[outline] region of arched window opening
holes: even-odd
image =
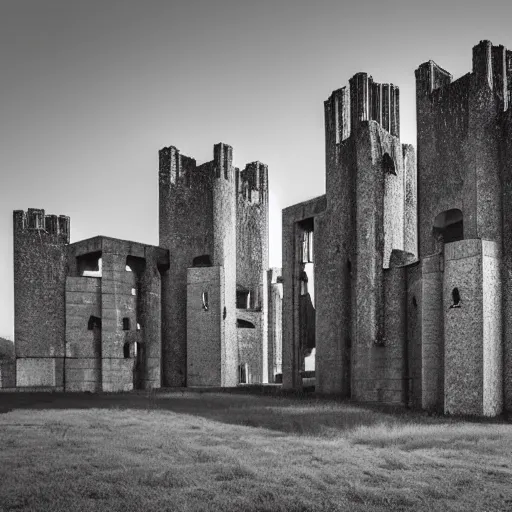
[[[461,306],[461,298],[459,290],[456,286],[452,291],[452,304],[449,308],[460,308]]]
[[[211,267],[212,265],[210,255],[206,254],[207,255],[202,255],[194,258],[192,264],[193,267]]]
[[[387,152],[383,154],[382,162],[382,166],[384,171],[391,174],[395,175],[397,174],[396,169],[395,163],[392,157]]]
[[[255,328],[255,324],[249,321],[242,319],[237,319],[237,328],[250,328],[254,329]]]
[[[438,241],[442,243],[449,243],[465,239],[464,238],[463,233],[463,215],[461,210],[457,209],[451,209],[440,213],[434,220],[434,233]]]

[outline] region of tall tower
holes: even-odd
[[[502,324],[502,292],[505,306],[510,308],[509,264],[505,255],[502,274],[502,254],[510,254],[511,246],[506,235],[509,223],[504,207],[511,204],[507,186],[511,166],[501,159],[507,153],[504,121],[508,107],[512,74],[512,53],[501,46],[494,46],[488,41],[481,41],[473,50],[473,71],[453,82],[451,74],[432,61],[423,63],[416,71],[418,142],[419,251],[422,262],[423,301],[422,306],[422,405],[426,408],[438,407],[448,413],[494,415],[501,412],[503,396],[502,325],[505,327],[505,352],[510,344],[510,322],[506,313]]]
[[[62,387],[63,383],[63,359],[65,355],[65,292],[67,257],[67,248],[70,236],[70,218],[65,216],[46,215],[43,209],[29,209],[28,212],[13,211],[14,260],[14,301],[15,347],[17,362],[17,386]]]
[[[200,385],[232,386],[237,384],[236,303],[236,204],[234,170],[232,164],[232,147],[220,143],[214,146],[214,159],[197,167],[195,159],[184,156],[174,146],[160,150],[159,188],[160,192],[160,246],[170,250],[170,269],[163,277],[162,284],[163,307],[162,323],[163,384],[169,386]]]
[[[255,331],[240,327],[238,331],[240,362],[246,375],[244,380],[248,383],[268,382],[268,303],[267,280],[268,258],[268,167],[260,162],[253,162],[246,165],[243,171],[236,170],[237,210],[237,273],[236,277],[237,291],[237,314],[239,320],[251,322],[243,325],[255,325]]]

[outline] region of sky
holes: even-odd
[[[402,142],[416,144],[414,69],[431,58],[457,78],[471,70],[471,48],[483,38],[512,48],[510,25],[512,3],[503,1],[403,0],[307,0],[0,0],[0,263],[0,336],[13,337],[12,210],[34,208],[71,216],[71,241],[103,235],[158,245],[158,149],[172,144],[201,163],[213,159],[213,144],[224,141],[234,147],[234,163],[238,168],[258,159],[269,166],[270,198],[270,265],[281,266],[281,208],[325,193],[323,103],[332,91],[347,84],[350,77],[361,70],[370,73],[376,81],[400,86]]]

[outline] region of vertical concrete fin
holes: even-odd
[[[452,75],[447,71],[437,65],[434,61],[431,60],[420,65],[418,69],[415,71],[416,83],[416,89],[417,97],[431,94],[436,89],[448,84],[452,82]]]
[[[57,215],[45,215],[45,230],[50,234],[57,235],[59,232],[59,228],[58,219]]]
[[[175,146],[163,147],[159,152],[159,176],[161,185],[165,185],[176,184],[180,174],[180,162],[181,164],[180,152]]]
[[[390,95],[391,93],[389,84],[382,84],[382,121],[381,125],[386,131],[390,132]]]
[[[502,110],[507,110],[508,106],[508,87],[507,64],[507,51],[505,47],[501,45],[496,46],[492,46],[492,68],[494,92],[499,101],[502,106]]]
[[[369,120],[369,101],[369,78],[367,73],[357,73],[349,80],[350,86],[351,120],[352,127],[356,127],[359,122]]]
[[[232,147],[224,143],[219,143],[214,146],[214,160],[215,178],[223,178],[227,180],[231,180],[233,175],[232,165],[233,155],[233,151]]]
[[[492,43],[487,40],[483,40],[473,48],[473,72],[478,82],[483,84],[487,84],[490,89],[493,89],[492,57]]]

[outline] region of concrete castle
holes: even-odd
[[[317,392],[338,394],[365,402],[383,402],[453,413],[492,416],[512,410],[512,223],[507,214],[512,207],[512,52],[484,40],[473,49],[473,70],[457,80],[431,60],[416,69],[418,148],[400,143],[399,87],[377,83],[367,73],[358,73],[325,101],[326,195],[283,209],[283,269],[268,269],[268,178],[266,165],[254,161],[241,171],[233,167],[231,146],[217,144],[212,162],[200,165],[171,146],[160,151],[160,247],[99,237],[69,245],[69,218],[44,215],[44,210],[14,211],[16,372],[2,364],[3,386],[15,379],[18,387],[75,390],[112,390],[166,386],[233,386],[243,383],[283,382],[283,387],[299,389],[314,379]]]
[[[336,393],[362,401],[373,401],[409,405],[451,413],[494,416],[512,407],[512,229],[506,212],[512,207],[512,147],[511,128],[512,52],[484,40],[473,49],[473,71],[453,82],[450,74],[430,60],[416,70],[418,141],[417,169],[413,147],[400,144],[398,87],[376,83],[365,72],[352,77],[349,87],[335,91],[325,103],[326,149],[326,195],[283,210],[283,384],[290,388],[301,388],[305,356],[314,345],[316,352],[316,389],[325,393]],[[310,275],[314,275],[315,310],[308,309]]]
[[[276,367],[267,350],[268,174],[266,165],[254,161],[241,171],[232,165],[232,147],[217,143],[213,161],[197,166],[195,160],[183,155],[173,146],[160,150],[159,188],[160,192],[160,245],[156,247],[105,237],[98,237],[70,244],[70,218],[45,214],[44,210],[14,211],[15,362],[1,364],[0,387],[31,388],[76,391],[112,391],[165,386],[234,386],[240,383],[268,382],[270,369]]]

